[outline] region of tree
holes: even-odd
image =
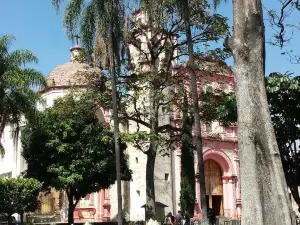
[[[45,83],[43,75],[38,71],[34,69],[25,67],[29,63],[37,63],[38,61],[37,57],[29,50],[16,50],[9,52],[11,44],[15,39],[13,36],[5,35],[0,37],[0,138],[7,124],[11,124],[15,126],[15,139],[18,139],[21,117],[22,115],[28,120],[32,120],[34,117],[36,109],[36,105],[38,98],[38,94],[31,88],[36,87],[44,87]],[[4,148],[0,142],[0,150],[1,154],[4,154]]]
[[[116,61],[116,69],[120,72],[120,62],[125,67],[126,63],[119,61],[119,56],[113,55],[111,50],[113,44],[116,53],[126,48],[130,45],[136,48],[140,53],[140,58],[139,63],[134,70],[130,72],[131,75],[120,76],[120,80],[116,83],[119,89],[118,95],[120,115],[122,120],[136,122],[139,127],[145,127],[150,130],[146,132],[134,132],[132,139],[135,146],[143,151],[148,157],[147,164],[146,181],[147,185],[146,216],[146,220],[155,219],[155,200],[154,177],[154,169],[156,154],[161,151],[157,146],[169,146],[164,144],[168,141],[165,134],[171,131],[169,124],[163,124],[163,126],[159,126],[159,112],[163,106],[170,112],[170,106],[176,97],[171,93],[166,95],[166,90],[169,90],[176,81],[179,76],[170,76],[174,60],[178,60],[181,56],[186,55],[186,42],[182,41],[177,43],[173,42],[175,37],[182,34],[183,24],[181,19],[173,4],[175,1],[160,2],[157,6],[157,1],[141,1],[141,12],[146,13],[149,18],[147,19],[150,30],[151,28],[150,36],[147,35],[145,24],[131,20],[124,22],[122,10],[118,13],[106,9],[116,9],[114,5],[124,6],[113,1],[91,1],[83,8],[81,3],[77,4],[71,2],[66,6],[65,17],[65,24],[69,31],[73,31],[76,24],[80,21],[80,28],[83,41],[88,52],[100,55],[100,62],[103,68],[115,62],[110,57],[114,56]],[[193,15],[193,27],[200,29],[193,38],[193,41],[198,43],[217,40],[225,34],[227,30],[226,19],[218,15],[210,15],[208,12],[208,5],[206,1],[195,1]],[[127,24],[129,29],[125,29],[124,41],[127,45],[123,46],[117,41],[122,39],[122,26]],[[140,148],[145,142],[150,143],[150,149]],[[157,63],[164,52],[167,52],[163,60],[164,63]],[[151,67],[149,71],[142,70],[147,63]],[[139,36],[147,36],[146,40],[141,42]],[[137,103],[141,103],[141,107],[132,110]],[[132,65],[132,59],[128,52],[129,64]],[[173,53],[180,49],[179,54],[174,57]],[[113,37],[107,35],[111,35],[112,25],[117,26],[113,28]],[[146,97],[145,101],[141,99],[142,93]],[[108,105],[112,107],[111,100]],[[125,83],[119,84],[121,80]],[[109,22],[113,19],[116,22]],[[98,63],[99,58],[95,58]],[[164,99],[164,95],[169,97]],[[100,6],[100,2],[104,4]],[[111,18],[113,14],[115,18]],[[164,91],[163,95],[160,91]],[[134,96],[130,94],[134,92]],[[148,111],[144,111],[147,107]],[[122,15],[117,19],[116,17]]]
[[[246,0],[244,1],[233,1],[234,30],[233,37],[228,40],[229,46],[233,53],[235,66],[235,81],[237,101],[238,127],[238,137],[240,153],[241,177],[241,196],[243,205],[252,207],[243,207],[242,212],[242,225],[253,224],[292,224],[290,207],[284,175],[278,147],[269,111],[264,79],[265,73],[265,36],[263,18],[262,5],[261,1],[253,0]]]
[[[23,224],[23,216],[25,212],[34,212],[38,207],[40,203],[38,197],[42,187],[41,183],[34,179],[18,178],[8,178],[4,179],[0,179],[0,212],[6,214],[9,222],[13,213],[19,213],[21,216],[21,224]]]
[[[194,157],[194,148],[192,140],[192,124],[193,122],[191,116],[189,116],[188,109],[189,108],[188,101],[186,93],[184,93],[183,112],[183,119],[182,117],[183,122],[181,130],[181,181],[180,186],[181,184],[180,197],[180,202],[182,214],[185,218],[188,225],[191,217],[192,218],[194,214],[195,202],[195,180]]]
[[[273,9],[267,10],[268,14],[269,22],[273,30],[273,34],[270,42],[272,45],[279,46],[281,49],[289,43],[292,38],[288,36],[287,28],[295,29],[299,30],[300,28],[297,23],[293,24],[289,24],[287,20],[288,20],[289,16],[293,14],[293,12],[298,11],[300,11],[300,4],[299,0],[281,0],[277,2],[279,3],[281,7],[279,7],[278,13]]]
[[[64,25],[67,29],[68,37],[73,37],[74,32],[80,24],[80,31],[83,37],[83,44],[87,51],[90,62],[93,61],[95,66],[99,66],[98,60],[101,61],[100,65],[109,66],[109,71],[111,80],[113,117],[114,127],[114,134],[116,158],[117,184],[118,206],[118,224],[121,225],[123,220],[122,213],[121,177],[120,152],[120,138],[118,113],[117,90],[117,80],[120,73],[121,64],[120,63],[121,44],[123,40],[123,35],[124,13],[123,2],[118,0],[101,1],[93,0],[87,3],[83,0],[72,0],[67,5],[65,9]],[[53,5],[58,9],[58,7],[63,0],[52,0]]]
[[[200,188],[201,198],[201,204],[203,224],[208,224],[207,219],[207,208],[206,193],[206,189],[204,171],[203,147],[202,142],[201,132],[200,115],[199,107],[198,92],[197,86],[196,69],[197,68],[194,59],[194,54],[192,37],[190,19],[190,11],[189,4],[188,0],[184,0],[182,3],[182,12],[184,20],[188,49],[189,60],[188,64],[191,81],[191,91],[193,106],[194,117],[195,123],[196,145],[198,163],[199,177]]]
[[[98,119],[96,115],[98,108],[96,104],[90,99],[89,95],[82,95],[76,96],[69,95],[56,101],[53,107],[47,109],[39,114],[36,122],[27,124],[22,134],[23,156],[27,162],[28,168],[26,172],[26,176],[35,178],[43,182],[44,187],[53,187],[58,190],[65,190],[69,201],[68,219],[68,224],[74,223],[73,212],[79,200],[88,194],[94,192],[104,189],[115,183],[116,179],[116,165],[113,135]],[[126,144],[120,141],[121,151],[122,149],[121,160],[122,179],[128,181],[131,179],[131,172],[128,168],[124,152],[126,148]],[[80,99],[75,101],[75,97]]]
[[[127,40],[129,44],[137,50],[138,54],[138,60],[131,60],[129,65],[133,67],[131,75],[124,78],[124,92],[121,93],[122,114],[124,119],[136,123],[138,128],[136,132],[131,132],[131,141],[135,147],[147,155],[146,172],[146,220],[155,219],[156,215],[155,210],[155,198],[154,175],[155,160],[158,154],[168,154],[172,147],[172,139],[167,135],[177,130],[169,124],[164,123],[162,118],[172,111],[174,105],[179,99],[178,93],[174,91],[175,87],[182,85],[183,80],[187,78],[182,72],[174,70],[175,63],[184,56],[188,55],[187,48],[187,39],[178,37],[185,37],[184,26],[184,21],[178,8],[175,1],[141,1],[141,7],[138,13],[146,15],[145,20],[133,18]],[[196,44],[217,40],[227,33],[227,28],[226,19],[219,15],[209,13],[209,4],[205,1],[193,1],[192,6],[192,19],[191,25],[195,30],[194,34],[191,41]],[[200,186],[205,189],[205,184]],[[205,212],[206,208],[202,203]]]
[[[213,92],[207,92],[202,94],[200,98],[199,98],[202,103],[201,112],[200,110],[202,120],[208,123],[210,123],[214,121],[218,121],[221,125],[226,127],[227,126],[236,124],[237,120],[237,116],[236,95],[233,93],[225,93],[222,91],[216,90]]]
[[[280,152],[286,179],[288,187],[291,191],[293,198],[299,207],[298,210],[300,213],[300,198],[298,189],[300,185],[300,155],[296,141],[300,139],[300,131],[299,127],[300,121],[300,110],[299,105],[300,90],[299,77],[290,78],[288,75],[273,73],[266,80],[267,95],[270,107],[271,116]]]
[[[234,36],[230,38],[228,43],[233,53],[235,62],[235,77],[237,102],[238,126],[238,136],[240,152],[241,168],[241,185],[243,204],[248,205],[251,203],[257,209],[243,207],[242,216],[242,224],[292,224],[287,192],[287,188],[283,178],[284,177],[280,155],[272,123],[268,106],[264,79],[265,69],[265,51],[264,28],[261,2],[250,0],[245,1],[233,1],[234,17]],[[281,213],[270,213],[271,211],[278,212],[279,208]]]

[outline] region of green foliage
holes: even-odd
[[[37,93],[31,88],[38,87],[44,87],[46,83],[42,74],[38,71],[34,69],[25,67],[29,63],[37,63],[38,61],[37,57],[31,52],[27,50],[15,50],[10,52],[9,49],[13,41],[15,40],[13,36],[6,35],[0,37],[0,137],[2,134],[4,129],[7,124],[12,124],[16,126],[15,134],[18,135],[21,118],[22,115],[28,120],[33,120],[36,112],[36,103],[39,98]],[[3,154],[4,152],[3,146],[0,146],[1,153]]]
[[[107,61],[107,44],[110,42],[108,34],[108,28],[111,20],[113,20],[114,43],[114,47],[116,52],[122,48],[120,46],[123,40],[124,12],[124,7],[123,3],[116,0],[104,1],[93,0],[89,1],[79,0],[70,0],[67,4],[64,10],[64,27],[66,28],[67,34],[72,40],[74,34],[79,28],[82,39],[83,46],[86,51],[88,60],[91,61],[99,56],[103,57],[99,60]],[[52,0],[53,5],[57,10],[62,3],[63,0]],[[100,37],[102,45],[98,47]],[[96,59],[97,63],[98,59]]]
[[[81,50],[78,55],[76,55],[74,56],[74,60],[80,63],[86,63],[87,59],[87,55],[84,50]]]
[[[279,73],[272,73],[266,80],[267,94],[270,107],[270,111],[277,141],[280,152],[287,183],[290,189],[294,199],[298,205],[300,210],[300,198],[298,188],[300,184],[300,160],[299,143],[295,143],[300,139],[300,127],[299,129],[300,121],[300,77],[294,77],[292,78],[287,75],[277,74]]]
[[[40,113],[36,122],[27,124],[22,134],[23,156],[29,165],[25,176],[35,178],[43,182],[45,187],[51,186],[59,190],[61,189],[66,191],[68,196],[72,196],[78,200],[90,193],[98,191],[103,188],[107,188],[116,182],[116,170],[113,133],[107,129],[98,119],[96,115],[97,110],[100,110],[90,97],[82,95],[78,96],[69,95],[54,102],[54,106]],[[121,150],[121,161],[122,179],[128,181],[131,179],[131,172],[128,168],[124,153],[126,146],[125,142],[120,141]]]
[[[193,146],[192,135],[192,127],[193,121],[191,117],[188,113],[188,107],[189,109],[186,93],[184,93],[183,108],[183,122],[181,130],[181,178],[180,201],[182,214],[186,219],[189,223],[189,219],[193,217],[194,213],[195,199],[195,180],[194,157],[194,151],[195,147]]]
[[[42,187],[41,183],[34,179],[18,178],[6,178],[4,179],[0,179],[0,212],[6,214],[10,216],[14,213],[24,214],[22,213],[26,212],[34,212],[38,208],[40,201],[39,203],[38,197]]]
[[[200,100],[202,101],[201,113],[201,117],[203,121],[207,122],[218,121],[221,125],[226,126],[232,125],[232,124],[236,123],[237,119],[237,113],[236,98],[234,93],[225,93],[222,91],[216,91],[212,92],[208,92],[204,93],[200,96]]]

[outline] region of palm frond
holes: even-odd
[[[46,86],[46,82],[45,79],[41,73],[35,69],[29,68],[22,69],[17,67],[15,67],[12,69],[7,71],[3,74],[2,81],[7,87],[11,88],[15,87],[24,88],[37,87],[41,87],[41,88]]]
[[[67,30],[67,36],[68,34],[69,38],[73,38],[73,34],[76,29],[77,25],[78,27],[79,20],[81,17],[81,13],[84,8],[84,5],[85,1],[83,0],[70,0],[65,9],[64,16],[64,25]]]
[[[36,112],[36,104],[39,99],[38,93],[31,88],[38,86],[43,88],[46,84],[44,77],[40,72],[32,68],[25,67],[27,63],[38,62],[37,58],[31,51],[25,50],[16,50],[9,53],[9,48],[15,38],[12,36],[7,35],[0,37],[0,137],[2,135],[6,125],[10,124],[15,126],[16,135],[14,139],[18,137],[19,128],[22,121],[34,119]],[[0,147],[0,154],[4,152],[2,144]]]
[[[85,8],[82,13],[82,16],[80,24],[80,32],[81,34],[83,47],[84,47],[88,57],[88,61],[92,61],[92,56],[93,52],[94,44],[96,29],[96,25],[97,19],[93,2],[90,2]]]
[[[36,104],[37,102],[40,98],[38,94],[38,93],[28,89],[27,90],[19,89],[13,89],[8,93],[6,95],[5,102],[6,108],[5,108],[7,115],[9,115],[7,118],[7,123],[9,123],[14,124],[18,126],[22,120],[22,116],[23,117],[30,121],[34,118],[37,110],[36,108]]]
[[[215,10],[219,5],[220,5],[222,1],[226,3],[227,3],[227,0],[213,0],[213,5]]]
[[[15,40],[15,37],[11,35],[5,35],[1,37],[0,38],[0,56],[4,57],[5,56],[8,54],[9,48],[14,40]]]
[[[52,4],[57,11],[58,11],[61,4],[64,0],[52,0]]]
[[[38,63],[38,59],[31,51],[27,50],[16,50],[12,52],[5,58],[9,61],[9,65],[14,66],[23,66],[27,64],[28,63]]]

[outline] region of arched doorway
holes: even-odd
[[[204,169],[206,188],[207,196],[207,201],[208,207],[214,209],[217,215],[223,216],[223,190],[222,175],[222,171],[220,167],[214,160],[210,159],[209,159],[204,162]]]

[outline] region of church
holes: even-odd
[[[202,130],[205,176],[208,206],[216,211],[217,215],[235,219],[240,218],[241,210],[241,199],[239,165],[239,157],[236,126],[223,127],[217,122],[206,124],[201,124]],[[169,155],[157,155],[154,171],[156,200],[157,207],[161,209],[157,216],[161,218],[170,211],[175,215],[180,208],[180,178],[181,166],[180,162],[181,154],[180,146],[176,145]],[[74,89],[84,91],[87,86],[80,74],[97,73],[101,74],[101,70],[75,59],[82,50],[78,44],[69,50],[71,54],[70,61],[54,68],[46,78],[47,88],[39,91],[44,103],[39,108],[51,107],[56,99],[65,95]],[[143,221],[145,217],[145,210],[143,206],[146,202],[146,155],[129,144],[127,150],[129,166],[133,173],[131,182],[122,182],[122,188],[124,216],[127,221]],[[117,189],[115,184],[108,189],[103,190],[88,195],[79,202],[74,213],[74,221],[111,221],[117,219]],[[1,142],[6,150],[4,157],[0,159],[0,177],[18,177],[26,168],[26,163],[21,155],[22,149],[20,140],[14,140],[12,135],[14,128],[7,125],[1,138]],[[62,222],[67,220],[66,197],[62,191],[51,190],[50,195],[41,194],[41,205],[39,210],[30,216],[33,222],[41,222],[45,221]],[[212,75],[205,77],[205,83],[201,72],[215,66],[213,62],[204,62],[204,68],[197,70],[198,82],[198,91],[207,91],[218,89],[227,92],[234,92],[234,75],[229,67],[215,71]],[[201,218],[200,190],[198,181],[197,156],[195,158],[196,199],[195,203],[194,218]],[[182,122],[181,113],[174,109],[174,112],[162,118],[165,122],[180,128]],[[102,118],[105,123],[112,124],[111,110],[102,110]],[[126,132],[136,129],[136,124],[130,122],[128,127],[120,125],[120,132]],[[174,70],[180,70],[187,74],[186,68],[174,66]],[[182,84],[189,90],[189,80]],[[137,51],[131,46],[131,52]]]

